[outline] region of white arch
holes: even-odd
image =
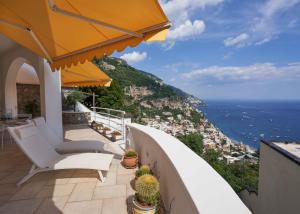
[[[17,89],[16,85],[17,75],[22,65],[26,63],[27,64],[32,66],[35,70],[39,79],[39,74],[36,69],[29,60],[26,59],[22,57],[17,57],[19,58],[14,59],[10,65],[6,75],[5,82],[5,111],[11,110],[12,114],[13,117],[17,116],[18,112],[17,103]]]

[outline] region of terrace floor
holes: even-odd
[[[130,183],[134,177],[134,170],[125,169],[120,163],[120,160],[115,158],[107,175],[107,179],[104,184],[99,181],[97,172],[92,170],[64,170],[53,172],[45,172],[36,175],[20,187],[16,187],[16,183],[27,173],[31,166],[31,162],[15,144],[6,143],[4,147],[4,151],[0,151],[0,213],[19,213],[43,213],[41,214],[53,213],[81,213],[88,214],[97,213],[99,214],[130,213],[130,202],[134,192]],[[65,136],[66,140],[100,139],[105,142],[109,142],[108,140],[93,130],[86,127],[77,127],[65,127]]]

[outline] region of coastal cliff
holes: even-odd
[[[129,65],[123,60],[112,57],[105,57],[101,59],[95,59],[94,62],[99,68],[110,76],[113,80],[111,86],[106,88],[101,87],[81,88],[85,92],[93,92],[97,94],[96,106],[124,110],[126,113],[126,117],[130,117],[132,121],[138,123],[156,128],[170,134],[179,139],[187,146],[204,159],[229,182],[237,193],[246,188],[257,189],[258,165],[258,157],[256,153],[247,146],[243,144],[238,144],[234,142],[206,118],[204,114],[199,109],[199,105],[206,105],[203,101],[173,86],[168,85],[159,78],[152,74],[137,69]],[[92,107],[92,101],[90,96],[84,102],[85,106]]]

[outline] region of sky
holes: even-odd
[[[171,22],[172,26],[165,42],[143,43],[134,48],[128,48],[121,53],[115,53],[114,56],[122,58],[134,67],[154,74],[168,83],[202,99],[222,99],[287,100],[300,100],[300,0],[174,0],[160,0],[160,4]]]

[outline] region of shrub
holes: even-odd
[[[146,174],[151,174],[151,171],[149,165],[142,165],[136,172],[135,174],[137,178],[138,177],[139,177]]]
[[[137,201],[143,205],[153,206],[158,204],[159,200],[159,183],[157,179],[152,175],[144,175],[140,177],[139,177],[137,181],[136,182],[136,192],[137,190],[135,197]]]
[[[86,96],[83,92],[79,91],[72,91],[72,93],[71,91],[63,101],[63,105],[64,109],[68,110],[73,109],[71,110],[75,111],[76,103],[76,101],[81,102],[83,102],[86,97]]]

